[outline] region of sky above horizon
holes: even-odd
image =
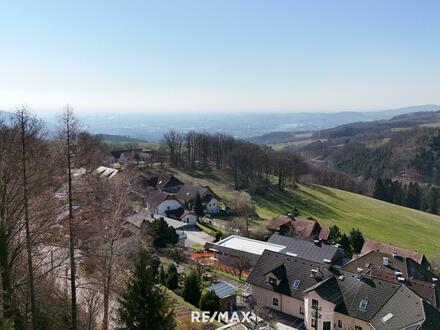
[[[280,1],[239,0],[134,1],[0,1],[0,110],[10,110],[24,102],[41,114],[59,111],[68,102],[80,113],[135,112],[273,112],[375,110],[422,104],[440,104],[440,36],[440,1]]]

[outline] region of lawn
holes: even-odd
[[[335,224],[347,233],[353,227],[359,228],[366,237],[423,252],[428,256],[440,256],[440,217],[423,212],[403,207],[360,195],[340,190],[312,184],[301,184],[296,188],[290,188],[282,193],[276,190],[270,190],[265,196],[254,196],[253,199],[260,217],[269,219],[276,215],[288,213],[295,205],[302,215],[310,215],[317,219],[320,223],[330,226]]]
[[[302,215],[311,215],[323,224],[331,226],[335,224],[348,233],[353,227],[358,227],[366,237],[408,248],[423,252],[428,256],[440,256],[440,217],[419,211],[384,202],[361,195],[322,186],[309,184],[301,184],[296,188],[290,188],[281,193],[275,189],[271,190],[263,196],[253,196],[252,199],[257,209],[258,215],[267,221],[259,221],[254,223],[255,226],[265,226],[272,217],[290,212],[295,205]],[[181,171],[176,171],[176,175],[184,181],[210,186],[221,198],[230,200],[242,194],[248,196],[247,192],[238,192],[234,191],[232,182],[228,176],[214,169],[211,173],[197,172],[185,173]]]

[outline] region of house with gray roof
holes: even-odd
[[[316,242],[298,238],[284,236],[277,234],[273,234],[267,242],[233,235],[223,239],[216,243],[208,243],[205,247],[213,252],[216,259],[226,264],[237,267],[237,263],[246,264],[245,270],[247,270],[255,265],[262,254],[266,250],[277,251],[292,256],[297,256],[315,262],[325,264],[333,264],[340,266],[348,261],[343,250],[334,246],[324,244],[319,241]]]
[[[312,241],[300,238],[286,236],[275,233],[269,238],[268,242],[274,244],[285,246],[280,252],[299,257],[308,260],[320,263],[326,263],[341,266],[350,260],[346,255],[343,249],[336,246],[325,244],[318,240]]]
[[[303,320],[303,328],[308,329],[351,329],[360,330],[373,329],[377,330],[382,329],[438,329],[440,312],[434,308],[425,300],[401,284],[376,278],[359,273],[347,271],[333,266],[310,261],[278,252],[265,250],[249,275],[247,282],[251,285],[252,300],[261,305]]]

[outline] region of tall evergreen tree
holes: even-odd
[[[198,306],[199,304],[201,293],[201,288],[199,275],[197,271],[195,270],[191,270],[187,275],[184,282],[183,292],[182,295],[185,300],[195,306]]]
[[[328,241],[330,244],[334,244],[339,243],[342,234],[338,226],[334,225],[331,227],[330,227],[328,239]]]
[[[168,272],[166,280],[166,285],[170,290],[174,290],[178,288],[178,282],[179,278],[176,265],[174,264],[173,264],[168,268]]]
[[[167,222],[161,217],[148,224],[147,228],[147,232],[152,238],[153,246],[159,248],[165,247],[169,244],[176,244],[179,239],[175,229],[173,227],[169,226]]]
[[[195,195],[193,210],[196,214],[198,217],[202,217],[204,214],[204,208],[201,199],[200,195],[197,191],[196,197]]]
[[[373,193],[373,197],[380,200],[385,200],[386,198],[386,193],[385,189],[384,184],[381,178],[378,178],[374,186]]]
[[[155,282],[155,276],[152,270],[152,259],[150,254],[146,250],[141,249],[136,259],[134,272],[127,284],[126,290],[119,301],[120,306],[118,310],[119,318],[125,329],[132,330],[171,330],[176,328],[172,304],[167,298],[165,293]]]
[[[439,204],[440,194],[438,189],[434,187],[430,187],[426,198],[426,203],[428,207],[428,212],[434,214],[438,214],[439,208]]]
[[[352,254],[352,249],[349,238],[345,233],[343,233],[338,243],[339,243],[341,247],[345,250],[348,255],[351,256]]]
[[[354,253],[360,253],[361,250],[365,241],[363,235],[359,229],[355,229],[353,228],[350,232],[349,238],[351,247],[352,247]]]

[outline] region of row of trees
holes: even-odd
[[[433,186],[422,186],[415,182],[411,182],[408,184],[395,180],[378,178],[375,183],[372,195],[374,198],[415,209],[420,210],[434,214],[439,214],[440,196],[440,190]]]
[[[270,148],[258,145],[223,134],[216,134],[212,135],[207,133],[190,132],[186,134],[182,134],[174,131],[170,131],[164,135],[162,142],[162,148],[167,153],[170,163],[175,166],[184,166],[192,168],[199,164],[207,168],[209,163],[213,163],[217,169],[228,169],[232,176],[236,190],[250,187],[252,182],[261,181],[269,182],[270,176],[276,176],[279,190],[283,190],[286,184],[290,181],[295,182],[299,175],[303,174],[306,170],[305,164],[298,155],[290,152],[275,151]]]
[[[121,261],[126,260],[128,250],[120,243],[123,236],[122,222],[130,211],[129,195],[131,188],[131,179],[129,173],[119,175],[117,180],[105,180],[93,175],[93,171],[103,160],[103,147],[97,140],[82,129],[71,108],[67,106],[59,118],[55,139],[47,139],[45,125],[25,107],[21,107],[10,117],[0,120],[0,317],[2,326],[17,329],[64,329],[92,328],[95,324],[88,301],[98,301],[101,309],[99,320],[102,329],[108,329],[111,300],[116,283],[116,274],[125,267],[119,267]],[[91,264],[92,276],[86,281],[77,277],[78,266],[84,269]],[[93,299],[84,293],[84,286],[93,291]],[[78,301],[78,284],[82,287],[81,305]],[[82,264],[77,262],[78,248],[82,253]],[[81,168],[85,169],[85,175],[78,176],[76,171]]]

